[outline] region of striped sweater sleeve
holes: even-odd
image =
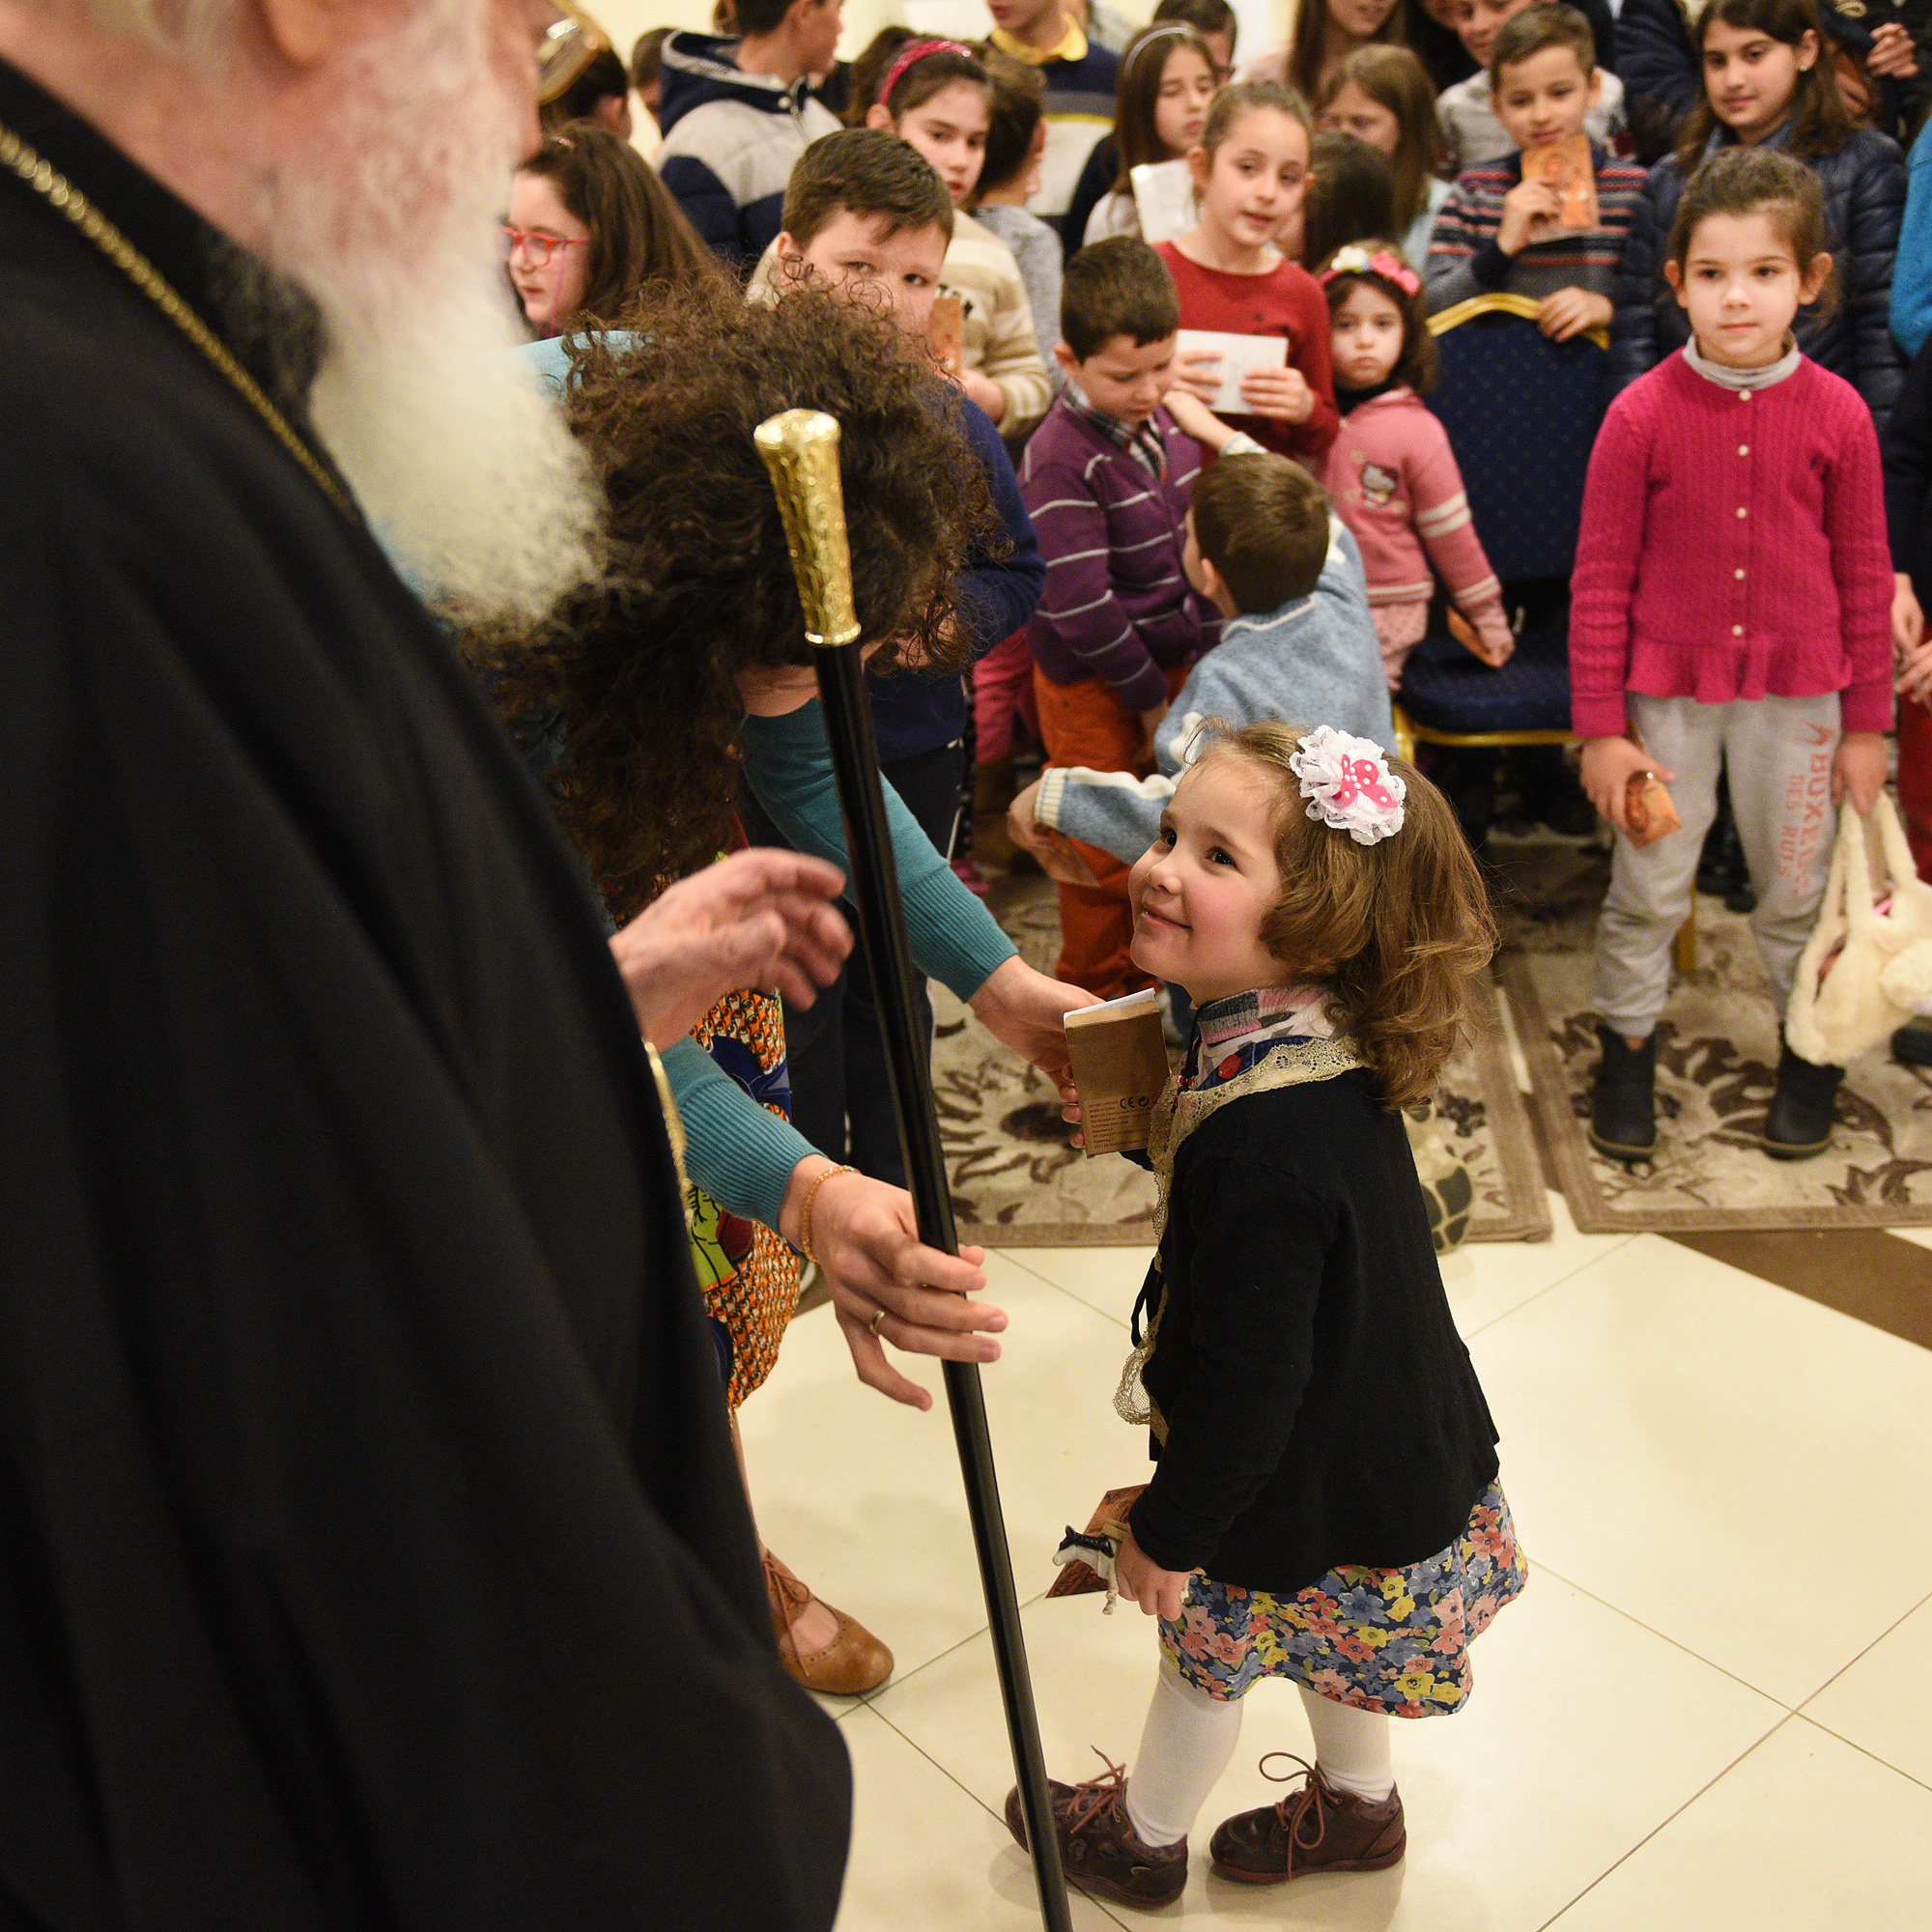
[[[1432,236],[1426,270],[1427,306],[1432,315],[1501,286],[1503,276],[1495,271],[1494,261],[1501,261],[1505,272],[1508,265],[1494,244],[1500,222],[1499,203],[1467,173],[1457,181],[1440,212]]]
[[[1507,646],[1511,635],[1502,610],[1501,587],[1480,544],[1456,460],[1439,419],[1425,412],[1415,412],[1414,436],[1405,465],[1414,528],[1458,607],[1468,616],[1487,644]]]
[[[1046,564],[1046,582],[1032,623],[1050,631],[1089,673],[1103,679],[1129,710],[1143,711],[1166,702],[1169,695],[1165,678],[1112,588],[1108,518],[1082,469],[1061,463],[1033,464],[1030,455],[1023,480],[1023,491]]]
[[[1001,389],[1007,409],[999,426],[1003,434],[1011,438],[1041,418],[1054,400],[1028,298],[1016,266],[999,277],[996,300],[993,304],[981,373]]]

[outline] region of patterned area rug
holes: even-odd
[[[1809,1161],[1779,1163],[1765,1156],[1755,1138],[1774,1087],[1779,1041],[1769,980],[1745,919],[1702,895],[1696,899],[1697,961],[1691,973],[1675,979],[1658,1037],[1659,1149],[1655,1160],[1630,1170],[1594,1152],[1585,1135],[1588,1080],[1599,1051],[1591,1000],[1592,938],[1608,879],[1607,847],[1548,842],[1509,846],[1493,840],[1492,850],[1505,882],[1500,901],[1506,938],[1502,968],[1554,1173],[1578,1229],[1587,1232],[1809,1229],[1932,1224],[1932,1075],[1894,1064],[1883,1047],[1855,1062],[1840,1092],[1836,1135],[1829,1151]]]
[[[933,1062],[935,1094],[960,1239],[988,1246],[1135,1246],[1151,1244],[1155,1186],[1151,1176],[1120,1157],[1089,1158],[1068,1145],[1056,1095],[1043,1077],[999,1044],[957,1000],[934,986],[937,1034]],[[1438,1094],[1435,1120],[1470,1176],[1475,1196],[1466,1239],[1494,1241],[1548,1238],[1551,1229],[1529,1114],[1511,1068],[1506,1037],[1492,986],[1480,1037],[1449,1065]],[[993,875],[991,908],[1030,964],[1051,973],[1061,946],[1055,890],[1044,878]]]

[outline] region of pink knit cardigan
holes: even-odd
[[[1841,692],[1845,731],[1884,731],[1891,725],[1890,567],[1879,449],[1868,408],[1850,384],[1804,357],[1788,378],[1752,394],[1709,381],[1677,353],[1622,392],[1610,406],[1589,464],[1573,587],[1570,638],[1573,728],[1581,737],[1618,735],[1628,730],[1625,692],[1716,703]]]

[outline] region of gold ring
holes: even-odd
[[[875,1313],[868,1325],[870,1331],[876,1338],[879,1334],[881,1325],[888,1312],[882,1305]]]

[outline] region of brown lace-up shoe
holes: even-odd
[[[1124,1808],[1125,1768],[1104,1759],[1109,1771],[1098,1778],[1071,1785],[1050,1780],[1049,1792],[1065,1875],[1070,1884],[1127,1905],[1154,1907],[1165,1905],[1179,1897],[1186,1883],[1188,1853],[1185,1839],[1169,1846],[1150,1846],[1135,1833]],[[1025,1850],[1028,1838],[1017,1786],[1008,1795],[1004,1816],[1018,1844]]]
[[[782,1666],[795,1681],[808,1689],[824,1694],[857,1696],[875,1689],[891,1675],[895,1662],[890,1649],[849,1615],[819,1601],[835,1621],[836,1634],[829,1645],[801,1654],[795,1641],[794,1625],[814,1595],[783,1563],[767,1549],[763,1559],[769,1604]]]
[[[1406,1850],[1406,1825],[1398,1791],[1377,1803],[1329,1787],[1318,1769],[1288,1753],[1278,1752],[1263,1757],[1260,1769],[1273,1781],[1286,1781],[1293,1774],[1275,1775],[1266,1770],[1271,1757],[1284,1757],[1302,1767],[1304,1777],[1282,1801],[1224,1820],[1209,1841],[1214,1871],[1225,1878],[1246,1884],[1277,1884],[1303,1875],[1330,1871],[1382,1870],[1402,1861]]]

